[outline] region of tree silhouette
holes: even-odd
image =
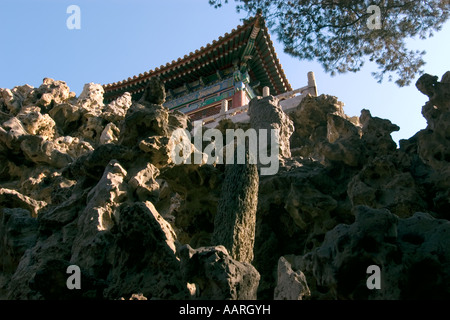
[[[406,47],[405,40],[411,38],[425,39],[433,36],[434,32],[439,31],[448,19],[450,12],[450,0],[411,1],[401,0],[301,0],[296,1],[276,0],[235,0],[237,12],[246,11],[249,17],[259,13],[264,17],[270,31],[275,34],[284,47],[286,53],[303,60],[317,60],[324,68],[326,72],[332,74],[359,71],[367,59],[378,65],[378,71],[371,74],[381,83],[386,75],[389,81],[393,81],[393,73],[397,74],[396,84],[401,87],[409,85],[416,75],[423,73],[425,51],[410,50]],[[229,0],[209,0],[210,5],[219,8]]]

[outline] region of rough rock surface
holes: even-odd
[[[280,257],[278,264],[277,277],[277,285],[274,292],[274,300],[301,300],[305,297],[309,297],[311,294],[306,281],[305,275],[300,271],[294,271],[290,262],[284,257]]]
[[[128,93],[104,106],[102,86],[87,83],[78,99],[71,94],[64,82],[45,79],[43,85],[38,89],[27,86],[2,91],[2,122],[0,132],[0,159],[3,164],[0,174],[0,218],[1,258],[0,299],[134,299],[137,291],[139,299],[186,299],[200,297],[210,299],[255,299],[260,275],[253,266],[233,260],[224,249],[214,249],[218,259],[206,273],[211,282],[201,280],[205,271],[198,270],[202,275],[190,273],[200,284],[186,282],[186,269],[182,272],[181,266],[194,263],[188,255],[184,262],[177,251],[181,240],[191,241],[197,231],[204,232],[203,225],[195,225],[197,221],[190,219],[191,209],[202,205],[208,196],[216,206],[223,170],[210,165],[173,166],[170,153],[171,134],[175,129],[191,129],[189,118],[179,112],[171,113],[159,103],[164,102],[164,89],[160,82],[151,83],[144,99],[133,103]],[[67,269],[71,265],[80,266],[82,290],[69,290],[66,285]],[[211,212],[204,221],[211,226],[205,242],[199,233],[192,242],[210,244],[214,216]],[[196,191],[204,187],[205,199],[192,202]],[[167,180],[163,180],[160,169],[164,169]],[[164,217],[158,212],[155,205],[161,208]],[[178,179],[188,183],[183,186]],[[201,286],[201,292],[194,289]]]
[[[124,94],[106,106],[101,116],[106,120],[110,122],[116,122],[125,119],[126,114],[128,110],[132,104],[132,98],[130,93],[126,92]]]
[[[166,100],[163,84],[154,78],[140,101],[133,101],[128,93],[108,104],[103,101],[103,87],[88,83],[79,98],[63,82],[46,78],[38,89],[28,85],[0,90],[0,277],[0,299],[411,299],[450,299],[450,72],[440,78],[426,74],[417,81],[417,88],[431,99],[421,108],[428,126],[397,147],[390,134],[400,128],[388,120],[374,117],[364,108],[358,118],[345,115],[342,102],[329,95],[308,96],[288,115],[284,114],[274,97],[257,98],[251,102],[251,123],[241,127],[260,129],[280,128],[280,161],[279,173],[259,176],[247,166],[235,166],[233,175],[227,164],[174,164],[170,152],[175,142],[171,134],[178,129],[193,129],[188,117],[178,112],[170,112],[161,104]],[[66,285],[69,265],[78,265],[81,271],[81,290],[69,290]],[[373,264],[380,268],[381,289],[369,289],[367,268]],[[239,214],[233,211],[234,222],[223,215],[227,207],[245,209]],[[222,131],[240,126],[224,121],[217,128]]]
[[[246,164],[226,164],[225,175],[222,187],[221,196],[217,206],[217,211],[214,223],[214,231],[212,237],[212,243],[218,245],[223,245],[228,251],[231,257],[239,261],[251,263],[254,256],[253,252],[255,232],[258,187],[259,183],[258,170],[256,164],[250,164],[247,155]]]
[[[317,288],[312,291],[316,299],[448,299],[450,295],[448,288],[450,277],[449,261],[450,257],[449,243],[450,222],[446,220],[436,219],[429,214],[418,212],[411,217],[402,219],[385,209],[374,209],[364,206],[356,206],[355,211],[355,222],[350,225],[340,224],[326,234],[324,241],[321,246],[302,256],[293,258],[295,266],[310,275],[308,284]],[[381,270],[381,288],[377,290],[368,290],[366,283],[368,276],[365,271],[369,265],[378,265]]]
[[[180,248],[180,256],[182,260],[182,273],[187,282],[195,283],[196,287],[196,292],[195,297],[200,299],[229,300],[251,300],[256,299],[259,280],[259,273],[251,264],[234,260],[229,256],[226,248],[222,246],[210,247],[202,247],[194,250],[188,244]]]
[[[272,96],[266,97],[257,97],[250,101],[248,113],[250,117],[250,124],[253,129],[258,130],[263,129],[267,130],[268,135],[267,139],[268,143],[267,149],[270,150],[270,144],[271,140],[270,135],[270,130],[276,130],[277,132],[279,148],[279,154],[280,158],[287,158],[291,157],[290,144],[289,140],[294,130],[293,122],[289,118],[283,111],[279,103],[278,99]]]

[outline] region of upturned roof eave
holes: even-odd
[[[207,55],[212,53],[219,48],[227,43],[231,42],[235,37],[239,37],[242,33],[253,27],[259,19],[262,31],[266,36],[269,48],[271,52],[273,62],[279,77],[284,84],[286,90],[280,90],[283,91],[288,91],[292,90],[280,63],[277,57],[268,31],[263,19],[259,16],[255,16],[242,25],[238,26],[229,33],[227,33],[203,47],[194,51],[183,57],[166,64],[137,76],[136,75],[125,80],[103,85],[106,94],[129,87],[133,87],[147,81],[152,77],[166,74],[177,69],[181,69],[185,66]],[[281,91],[277,88],[276,87],[276,91]]]

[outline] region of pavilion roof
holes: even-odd
[[[159,67],[121,81],[103,85],[105,92],[104,96],[107,101],[113,100],[127,91],[134,95],[142,93],[150,78],[157,76],[164,82],[166,90],[175,89],[199,79],[207,83],[216,77],[220,77],[220,71],[231,68],[237,63],[241,66],[246,63],[248,71],[253,82],[258,81],[260,88],[268,86],[272,94],[280,94],[292,90],[277,56],[267,28],[263,18],[257,15],[236,28],[201,48]]]

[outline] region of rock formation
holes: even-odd
[[[222,246],[210,247],[201,247],[195,250],[188,245],[186,245],[180,248],[180,255],[182,263],[182,271],[185,281],[195,284],[195,289],[192,291],[196,297],[203,299],[226,300],[252,300],[256,299],[259,280],[260,276],[256,269],[249,263],[236,261],[229,256],[226,248]]]
[[[222,187],[220,200],[217,205],[217,211],[214,222],[214,231],[212,237],[213,244],[222,245],[227,248],[232,258],[242,262],[246,262],[251,263],[254,256],[253,251],[255,235],[256,214],[258,197],[258,190],[259,180],[257,166],[249,163],[248,152],[245,164],[226,164],[225,175]]]
[[[46,78],[38,89],[26,85],[0,91],[0,299],[407,299],[450,299],[450,75],[448,71],[439,82],[436,76],[424,75],[417,82],[416,87],[431,99],[421,109],[428,126],[409,139],[401,141],[398,149],[390,134],[400,128],[388,120],[373,117],[369,110],[362,110],[359,118],[345,115],[342,102],[329,95],[308,96],[287,116],[274,97],[255,98],[250,104],[250,125],[241,125],[223,120],[217,128],[223,132],[227,128],[277,129],[281,156],[278,174],[258,176],[257,165],[201,164],[174,164],[170,152],[174,142],[171,136],[178,128],[192,130],[188,116],[166,110],[164,86],[157,78],[152,81],[139,101],[132,101],[129,92],[107,104],[103,101],[103,87],[92,83],[86,85],[78,98],[64,82]],[[66,283],[71,264],[81,269],[81,289],[70,290]],[[370,265],[380,269],[380,289],[372,289],[367,286]]]
[[[257,97],[249,102],[249,107],[250,127],[256,130],[266,129],[268,133],[267,142],[268,140],[268,150],[271,150],[270,141],[270,130],[274,129],[277,133],[279,148],[279,155],[280,159],[291,157],[290,144],[289,139],[294,130],[293,122],[289,118],[283,111],[277,99],[272,96],[262,98]]]

